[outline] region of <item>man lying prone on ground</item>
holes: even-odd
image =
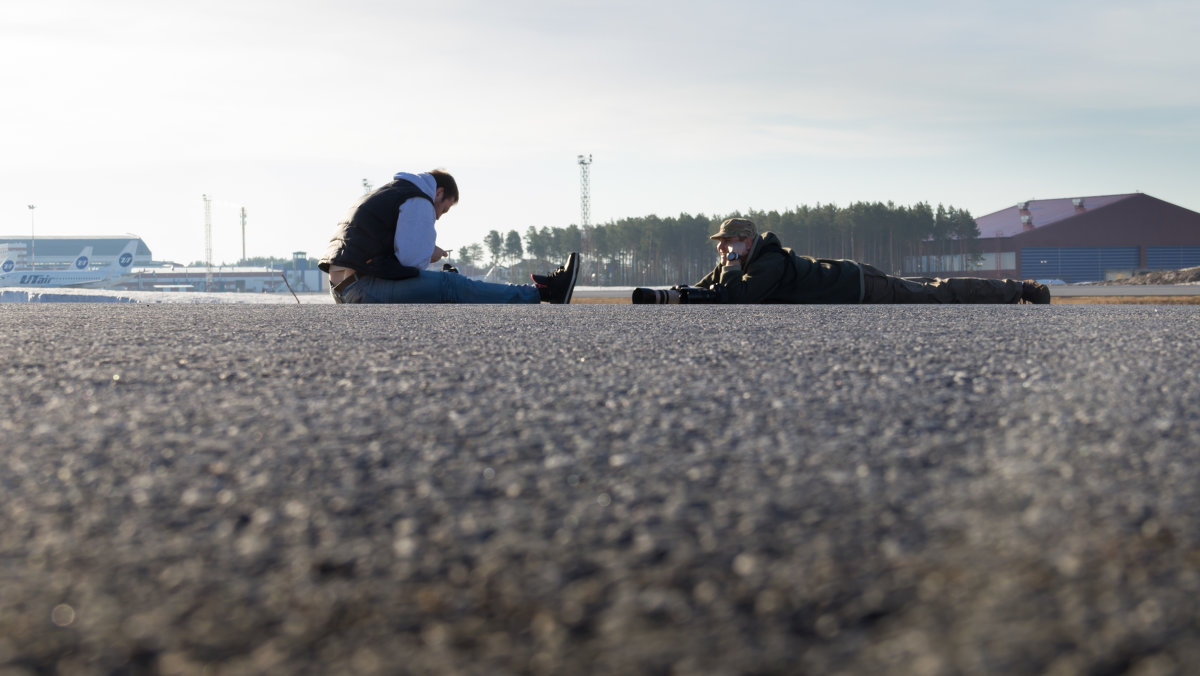
[[[1045,285],[1031,281],[972,278],[905,278],[888,275],[870,265],[849,260],[816,259],[799,255],[783,246],[775,234],[768,232],[759,235],[753,222],[743,218],[729,218],[710,239],[717,240],[720,259],[715,269],[692,287],[678,287],[668,290],[634,289],[633,303],[717,303],[740,304],[774,303],[797,304],[907,304],[930,303],[957,304],[1050,303],[1050,291]]]

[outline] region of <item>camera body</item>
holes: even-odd
[[[720,293],[713,290],[683,285],[678,285],[667,289],[635,288],[632,295],[632,304],[714,304],[722,302]]]

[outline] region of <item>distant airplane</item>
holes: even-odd
[[[102,288],[116,283],[129,276],[138,242],[132,239],[124,248],[115,261],[105,268],[89,271],[88,266],[93,247],[85,247],[75,261],[71,269],[38,271],[28,270],[15,270],[15,264],[10,258],[0,263],[0,287],[57,287]]]

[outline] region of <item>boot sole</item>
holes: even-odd
[[[578,263],[578,256],[577,252],[572,252],[568,258],[567,269],[567,273],[569,277],[568,287],[561,304],[569,304],[571,300],[576,282],[579,268]]]

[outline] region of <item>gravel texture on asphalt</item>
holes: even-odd
[[[0,306],[4,363],[0,399],[0,670],[1,674],[862,674],[1173,674],[1200,665],[1200,458],[1200,309],[1174,306],[744,307],[712,306],[162,306],[69,304]]]

